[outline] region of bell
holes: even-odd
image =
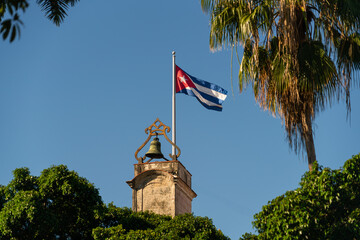
[[[150,158],[153,159],[153,158],[158,159],[164,158],[163,154],[161,152],[161,143],[160,143],[158,138],[156,137],[151,141],[149,150],[145,155],[145,156]]]

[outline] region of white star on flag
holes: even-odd
[[[186,79],[184,75],[181,77],[180,76],[180,80],[182,83],[186,83],[187,80]]]

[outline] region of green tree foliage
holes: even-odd
[[[141,212],[135,213],[126,208],[117,208],[111,204],[107,207],[107,211],[102,220],[104,226],[93,229],[93,235],[95,240],[115,239],[120,240],[127,239],[131,240],[136,239],[140,240],[145,239],[151,240],[164,239],[174,240],[179,239],[219,239],[217,240],[228,239],[221,231],[216,229],[212,222],[212,220],[206,217],[197,217],[190,214],[179,215],[173,218],[166,216],[159,215],[147,212]]]
[[[67,240],[78,240],[133,239],[229,239],[213,226],[212,220],[206,217],[196,217],[190,214],[182,215],[173,218],[148,212],[134,213],[130,208],[118,208],[112,203],[106,206],[102,201],[98,190],[84,178],[80,177],[76,172],[68,170],[67,166],[61,165],[44,169],[39,177],[32,176],[28,168],[20,168],[13,171],[14,179],[6,186],[0,186],[0,240],[50,240],[54,239]]]
[[[101,227],[105,228],[114,227],[121,225],[124,229],[129,230],[145,230],[149,228],[153,229],[164,222],[171,220],[170,216],[159,215],[148,212],[142,212],[134,213],[131,209],[127,208],[120,208],[115,206],[114,204],[110,203],[106,208],[104,213],[101,218]]]
[[[246,233],[241,236],[243,237],[240,237],[240,240],[258,240],[258,239],[257,235],[250,233]]]
[[[245,50],[240,64],[239,77],[240,93],[249,83],[253,87],[255,98],[262,109],[268,110],[274,115],[280,116],[283,121],[290,145],[297,153],[302,149],[306,150],[310,171],[316,158],[312,124],[317,113],[323,110],[333,102],[345,99],[348,112],[350,112],[350,88],[360,81],[354,73],[360,69],[360,0],[332,0],[328,1],[318,0],[201,0],[201,4],[204,11],[211,14],[210,47],[215,50],[225,46],[235,47],[240,44]]]
[[[4,40],[8,38],[10,42],[15,40],[16,36],[20,36],[20,28],[23,23],[20,18],[21,14],[23,14],[29,6],[28,0],[0,0],[0,22],[1,26],[0,31]],[[36,0],[37,4],[41,7],[41,10],[45,12],[46,17],[51,21],[58,26],[62,23],[67,14],[67,11],[71,5],[72,8],[79,0]]]
[[[360,153],[345,162],[343,168],[338,170],[332,170],[328,168],[321,169],[316,163],[314,166],[314,171],[308,172],[302,177],[299,188],[293,191],[289,191],[271,201],[263,207],[261,212],[255,215],[253,225],[259,234],[257,236],[250,234],[245,234],[241,239],[246,240],[257,239],[261,240],[266,239],[311,239],[315,240],[332,239],[360,239]]]
[[[91,234],[91,230],[99,225],[98,215],[103,211],[103,204],[101,198],[97,189],[84,178],[78,176],[76,172],[68,170],[66,166],[61,165],[52,167],[43,171],[39,177],[31,176],[28,168],[21,168],[14,171],[14,179],[6,186],[0,188],[1,199],[0,222],[0,239],[92,239]]]

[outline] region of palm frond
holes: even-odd
[[[203,11],[207,13],[211,11],[212,11],[213,7],[218,1],[214,0],[201,0],[201,6]]]
[[[210,47],[214,50],[224,45],[235,45],[240,42],[244,42],[249,36],[251,34],[249,22],[244,19],[244,15],[248,14],[246,8],[243,4],[243,1],[227,1],[214,7],[213,13],[211,21],[210,42]]]
[[[0,30],[0,34],[2,34],[3,40],[4,40],[8,38],[10,42],[14,41],[16,37],[20,38],[20,30],[23,23],[20,18],[21,13],[25,12],[26,9],[29,5],[27,1],[28,0],[15,0],[11,1],[2,1],[0,4],[0,22],[1,26]],[[5,13],[8,18],[4,19]]]
[[[358,33],[354,33],[347,37],[345,37],[341,38],[335,46],[337,49],[337,62],[340,69],[344,68],[344,67],[347,63],[351,63],[351,69],[356,70],[360,70],[360,34]]]
[[[358,29],[360,27],[359,22],[360,24],[360,1],[348,0],[337,0],[335,11],[335,15],[339,17],[341,22],[345,24],[349,27]]]
[[[320,91],[330,83],[333,81],[337,81],[337,70],[335,64],[326,52],[323,44],[319,41],[309,41],[305,42],[300,46],[298,54],[299,68],[299,86],[302,91]]]
[[[70,6],[74,6],[80,0],[37,0],[37,2],[45,13],[45,14],[49,20],[50,20],[58,26],[64,21],[64,19],[67,15],[67,11],[69,7]]]

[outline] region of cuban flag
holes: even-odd
[[[183,93],[192,96],[196,97],[199,102],[206,108],[218,111],[222,111],[222,102],[226,99],[227,95],[227,91],[224,89],[212,83],[207,82],[196,78],[188,74],[176,65],[175,73],[176,77],[175,82],[176,80],[175,88],[176,86],[176,93]]]

